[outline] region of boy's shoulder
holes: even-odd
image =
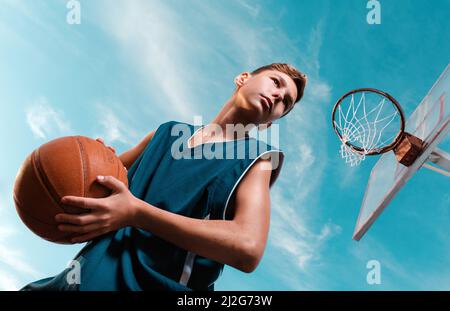
[[[165,126],[172,127],[174,125],[179,125],[192,126],[191,124],[184,122],[176,120],[170,120],[168,121],[163,123],[159,126]]]

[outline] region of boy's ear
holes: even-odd
[[[234,81],[237,87],[242,87],[245,82],[251,75],[249,72],[244,72],[235,77]]]

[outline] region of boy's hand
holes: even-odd
[[[92,211],[89,213],[80,215],[68,214],[59,214],[55,216],[56,222],[60,223],[58,229],[65,232],[78,233],[79,235],[71,239],[71,243],[79,243],[87,241],[104,234],[134,224],[135,213],[138,199],[129,191],[125,184],[112,176],[98,176],[97,181],[112,190],[112,194],[105,198],[88,198],[72,196],[66,196],[61,199],[62,204],[72,205]]]

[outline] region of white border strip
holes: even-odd
[[[225,207],[223,212],[222,219],[225,220],[226,210],[227,210],[229,201],[235,189],[243,177],[256,161],[265,154],[268,153],[278,152],[279,153],[283,156],[283,151],[279,150],[270,150],[264,152],[254,159],[252,162],[241,175],[233,187],[231,191],[225,204]],[[281,164],[281,162],[277,163],[279,164],[277,168],[274,170],[278,170],[278,173],[274,175],[275,180],[277,178],[281,169],[282,162]],[[271,186],[272,185],[274,181],[270,181]]]
[[[192,269],[193,267],[196,254],[191,252],[188,252],[186,256],[182,274],[179,281],[180,284],[187,286],[189,280],[192,273]],[[210,216],[210,214],[209,214],[203,219],[208,220],[209,220]]]

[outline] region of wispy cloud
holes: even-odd
[[[245,8],[250,16],[254,17],[254,18],[258,16],[260,11],[260,6],[255,4],[253,5],[244,0],[238,0],[237,2],[243,7]]]
[[[326,241],[341,231],[340,227],[331,223],[324,224],[316,234],[306,220],[311,217],[306,215],[308,211],[299,209],[295,201],[289,200],[285,197],[279,188],[272,193],[273,211],[273,220],[271,230],[271,237],[273,245],[287,253],[287,260],[292,261],[293,265],[287,265],[288,268],[296,267],[299,274],[305,272],[313,262],[320,260],[321,256],[320,252]]]
[[[37,278],[42,275],[29,263],[26,256],[29,255],[26,250],[20,248],[20,246],[11,242],[20,232],[11,223],[10,219],[11,214],[15,214],[13,205],[12,198],[6,194],[11,192],[12,186],[7,188],[5,184],[0,184],[0,290],[18,290],[23,284],[24,279],[31,278]]]
[[[36,278],[40,277],[40,273],[26,260],[25,256],[26,252],[22,251],[17,246],[12,245],[11,240],[18,232],[15,228],[9,225],[3,220],[0,223],[0,290],[17,290],[23,282],[19,276],[30,277]],[[0,213],[2,213],[6,210],[6,206],[3,205],[5,201],[2,194],[0,198]]]
[[[158,100],[153,106],[170,115],[186,119],[190,117],[195,102],[192,91],[189,87],[189,83],[196,79],[185,53],[191,45],[196,45],[195,40],[191,41],[191,37],[187,36],[179,22],[179,14],[177,10],[171,10],[162,2],[138,1],[120,1],[111,6],[109,2],[104,4],[108,9],[107,14],[102,16],[103,26],[106,32],[113,36],[128,56],[128,61],[136,67],[147,85],[149,85],[148,91],[152,97]]]
[[[109,105],[98,103],[96,106],[98,124],[102,127],[98,130],[98,134],[94,135],[97,137],[104,138],[106,145],[112,144],[118,142],[122,143],[128,146],[136,144],[137,140],[143,138],[138,136],[137,132],[131,127],[129,123],[125,123],[124,118],[127,118],[120,111],[116,111],[114,105],[108,104]],[[125,114],[126,115],[125,111],[121,111]]]
[[[56,110],[50,105],[45,97],[41,97],[36,100],[33,104],[26,108],[26,119],[27,123],[35,136],[40,139],[47,139],[50,137],[69,135],[72,131],[69,123],[65,118],[62,112]]]
[[[9,39],[18,43],[30,50],[29,52],[33,55],[33,59],[45,60],[48,56],[42,49],[43,42],[46,40],[54,46],[57,46],[67,54],[73,54],[78,55],[82,52],[77,45],[71,40],[67,40],[61,28],[65,26],[64,14],[68,11],[64,11],[67,1],[61,0],[57,3],[51,3],[44,1],[33,1],[33,2],[9,0],[2,0],[2,7],[4,16],[0,15],[6,22],[2,24],[6,29],[5,33],[9,35]],[[70,30],[78,36],[82,36],[75,27]],[[26,32],[21,30],[25,24],[28,27]],[[16,23],[20,23],[18,28]],[[15,24],[16,27],[10,27]],[[3,29],[1,29],[0,34],[2,33]],[[55,10],[54,7],[59,8],[60,8]]]
[[[17,249],[12,248],[11,245],[4,245],[5,241],[2,241],[0,245],[0,261],[7,266],[17,272],[38,278],[39,274],[24,258],[23,252]]]
[[[0,270],[0,290],[3,291],[16,291],[20,289],[20,281],[12,274],[5,270],[1,269]]]
[[[320,80],[317,74],[320,66],[318,59],[322,29],[320,25],[311,33],[309,41],[301,43],[309,47],[304,51],[294,41],[277,28],[275,19],[272,24],[267,23],[267,12],[260,11],[258,6],[250,4],[246,1],[215,2],[195,1],[173,7],[167,2],[129,1],[121,1],[112,6],[107,2],[102,2],[97,11],[104,13],[99,16],[99,23],[103,30],[113,37],[122,49],[127,60],[143,78],[150,98],[155,101],[151,106],[153,116],[159,111],[170,116],[190,120],[193,114],[217,113],[221,103],[216,99],[229,97],[234,89],[233,78],[242,71],[255,69],[259,66],[280,60],[297,63],[316,81],[309,86],[310,91],[322,99],[326,99],[331,89],[325,82]],[[213,63],[214,71],[207,70]],[[256,19],[248,19],[249,14]],[[149,107],[138,107],[143,110]],[[197,22],[192,23],[193,17]]]
[[[304,98],[286,119],[286,139],[280,142],[287,141],[281,148],[287,153],[287,157],[278,182],[278,187],[274,187],[271,194],[273,215],[271,225],[271,244],[287,256],[280,256],[284,262],[288,260],[289,264],[278,266],[277,270],[286,270],[279,273],[283,275],[283,282],[293,289],[315,289],[323,287],[312,275],[316,268],[323,265],[322,254],[330,240],[341,232],[341,227],[335,224],[330,220],[318,226],[323,216],[319,214],[321,209],[317,209],[321,199],[317,194],[322,186],[324,173],[327,167],[328,157],[326,149],[328,124],[323,123],[326,118],[324,106],[329,104],[331,89],[330,85],[319,77],[320,65],[320,50],[322,39],[322,22],[310,31],[309,39],[302,44],[306,52],[299,54],[301,67],[308,75],[309,79]],[[284,43],[294,51],[298,48],[286,37]]]
[[[28,5],[25,1],[3,0],[3,4],[7,10],[8,9],[17,14],[19,14],[29,20],[35,25],[40,27],[46,30],[46,31],[50,31],[55,32],[44,19],[40,18],[40,15],[35,13],[32,6]],[[33,8],[35,9],[42,6],[46,6],[46,3],[37,3],[37,7]]]
[[[366,237],[365,243],[352,244],[349,250],[349,254],[352,254],[354,257],[362,262],[360,266],[363,268],[368,261],[374,259],[380,262],[381,265],[382,281],[383,288],[387,289],[404,288],[406,283],[411,288],[421,289],[426,290],[423,286],[423,279],[417,278],[416,270],[411,269],[411,264],[399,262],[389,249],[378,241],[370,237]]]
[[[306,46],[306,52],[304,55],[306,62],[311,65],[308,68],[313,75],[318,78],[320,70],[320,53],[323,40],[323,33],[324,21],[322,18],[310,32],[308,42]]]

